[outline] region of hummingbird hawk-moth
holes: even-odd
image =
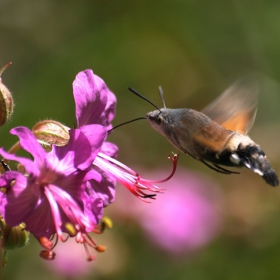
[[[203,163],[210,168],[218,172],[225,174],[239,173],[228,170],[220,166],[235,167],[241,167],[245,166],[261,176],[270,185],[275,186],[279,185],[278,176],[272,168],[261,147],[254,142],[247,134],[254,122],[257,109],[257,90],[256,86],[249,85],[245,82],[239,81],[234,84],[203,110],[200,112],[189,108],[172,109],[166,108],[161,87],[159,88],[164,108],[159,108],[149,100],[130,88],[132,92],[151,103],[157,110],[147,113],[145,117],[153,128],[168,139],[170,143],[179,150],[186,154]]]

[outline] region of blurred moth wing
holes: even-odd
[[[259,88],[258,84],[254,80],[245,79],[236,82],[226,90],[217,98],[200,112],[207,116],[216,123],[220,125],[229,131],[235,132],[246,136],[254,123],[257,111],[258,96]],[[208,147],[214,151],[218,151],[223,149],[225,144],[221,137],[212,137],[209,134],[209,127],[205,126],[198,134],[193,134],[193,136],[198,142],[206,147]]]
[[[212,120],[221,125],[228,130],[234,131],[241,134],[246,135],[251,128],[255,120],[256,115],[257,111],[257,103],[259,87],[255,82],[247,80],[243,80],[237,82],[230,87],[226,90],[216,99],[205,108],[201,111],[203,113],[212,119]]]

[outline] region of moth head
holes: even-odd
[[[166,109],[163,108],[159,110],[152,111],[146,114],[146,117],[152,127],[156,130],[162,133],[164,133],[164,129],[167,122],[166,113]]]
[[[168,111],[170,111],[170,109],[166,109],[166,106],[164,100],[163,91],[161,87],[159,87],[159,91],[162,101],[164,108],[161,109],[157,106],[151,101],[133,89],[129,87],[128,89],[133,93],[142,99],[143,99],[149,103],[157,109],[157,110],[147,113],[145,117],[142,117],[131,120],[120,124],[116,126],[109,130],[107,131],[109,132],[116,128],[129,123],[142,119],[148,119],[149,122],[152,127],[156,130],[165,135],[164,130],[165,124],[169,123],[168,122],[167,119],[168,115]]]

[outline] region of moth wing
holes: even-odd
[[[246,135],[252,126],[254,122],[257,110],[258,86],[256,82],[246,80],[242,80],[237,82],[230,87],[226,90],[215,100],[206,107],[202,112],[216,122],[224,127],[228,130],[235,131],[241,134]]]
[[[204,157],[202,156],[206,151],[215,153],[221,151],[232,132],[225,129],[215,122],[210,120],[206,115],[200,112],[190,109],[184,116],[180,118],[180,122],[176,122],[179,124],[174,126],[175,132],[171,134],[171,138],[174,144],[176,141],[176,146],[182,151],[191,155],[195,158],[199,160]]]

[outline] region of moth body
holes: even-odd
[[[174,109],[162,108],[160,113],[158,110],[148,113],[146,117],[152,127],[157,131],[167,138],[168,141],[179,150],[190,155],[200,161],[205,153],[209,153],[210,154],[214,152],[215,148],[200,142],[198,140],[203,138],[209,139],[214,143],[219,143],[219,146],[224,145],[232,132],[228,131],[221,126],[214,122],[204,114],[192,109]]]
[[[216,100],[201,112],[191,109],[184,108],[176,109],[163,108],[147,113],[146,117],[152,127],[166,138],[175,147],[182,152],[191,156],[195,159],[200,161],[212,169],[225,174],[238,173],[223,168],[219,165],[234,167],[240,167],[244,166],[250,169],[264,178],[267,183],[273,186],[279,185],[277,174],[275,173],[261,148],[252,140],[246,134],[253,124],[256,113],[256,99],[253,93],[245,90],[238,82],[226,91]]]

